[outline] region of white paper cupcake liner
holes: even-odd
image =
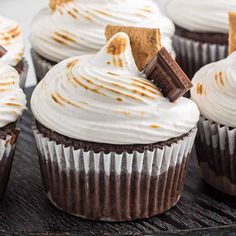
[[[33,127],[34,134],[39,152],[39,159],[43,181],[48,198],[58,208],[70,214],[87,219],[109,221],[127,221],[136,219],[147,218],[154,215],[160,214],[174,206],[179,199],[183,189],[183,186],[189,159],[197,129],[195,128],[185,137],[177,142],[172,144],[170,147],[166,146],[161,149],[155,149],[151,151],[146,151],[142,153],[135,151],[131,153],[124,152],[120,154],[113,152],[106,154],[104,152],[94,153],[93,150],[86,152],[82,149],[75,150],[73,147],[67,147],[50,140]]]
[[[31,50],[31,54],[34,66],[37,79],[37,82],[40,82],[51,68],[55,65],[53,64],[48,61],[44,59],[39,55],[32,49]]]
[[[228,45],[213,44],[200,42],[189,39],[176,35],[175,34],[173,41],[175,51],[177,55],[177,61],[181,67],[189,77],[191,79],[192,79],[195,73],[202,67],[210,63],[224,59],[228,54]]]
[[[16,130],[15,135],[15,136],[8,135],[5,139],[0,139],[0,197],[1,199],[4,195],[8,182],[11,171],[12,164],[14,156],[16,146],[16,142],[19,132],[19,130]]]
[[[203,175],[204,179],[208,184],[217,189],[223,192],[231,195],[236,196],[236,128],[231,128],[211,121],[201,116],[199,123],[199,134],[196,141],[196,149],[199,162]]]

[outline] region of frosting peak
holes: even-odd
[[[202,115],[207,118],[215,122],[232,127],[236,127],[236,109],[235,105],[236,101],[236,71],[235,67],[236,63],[236,52],[234,52],[225,59],[208,65],[199,70],[195,75],[193,79],[193,83],[194,87],[192,88],[191,93],[192,98],[198,105]]]
[[[70,57],[79,55],[93,54],[100,50],[105,43],[105,36],[104,34],[106,25],[112,25],[131,26],[153,28],[159,28],[161,32],[162,44],[171,52],[173,51],[172,44],[172,37],[174,34],[174,26],[172,22],[160,12],[159,8],[150,0],[141,0],[137,1],[131,0],[98,0],[94,1],[88,0],[51,0],[51,8],[45,8],[34,18],[32,26],[32,32],[30,38],[33,48],[42,56],[52,61],[57,62]]]
[[[199,1],[193,0],[171,0],[165,4],[167,14],[174,22],[174,23],[183,28],[187,29],[191,31],[207,32],[228,33],[228,12],[236,9],[236,0],[197,0]]]
[[[152,82],[148,81],[143,73],[139,72],[135,64],[131,49],[129,38],[125,33],[118,33],[112,37],[102,49],[95,55],[90,55],[71,58],[63,61],[56,65],[45,77],[38,85],[33,93],[31,103],[32,111],[36,119],[45,126],[55,131],[68,137],[81,140],[114,144],[143,144],[164,141],[174,137],[177,137],[189,132],[196,124],[199,118],[199,112],[196,105],[190,100],[185,98],[180,98],[177,102],[173,103],[166,99]]]
[[[10,19],[0,16],[0,45],[4,47],[7,51],[6,55],[4,55],[0,60],[12,66],[15,66],[23,59],[24,47],[22,34],[20,26],[14,21]]]

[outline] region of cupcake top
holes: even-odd
[[[0,45],[4,47],[7,50],[7,54],[3,57],[2,56],[1,61],[5,62],[11,66],[15,66],[23,59],[24,47],[22,33],[21,29],[17,22],[14,21],[10,19],[0,16]]]
[[[91,1],[87,0],[51,0],[50,7],[43,9],[34,19],[32,25],[32,32],[30,36],[30,40],[34,49],[42,56],[47,59],[56,62],[63,60],[69,57],[95,53],[102,48],[105,43],[104,31],[107,24],[145,27],[160,28],[162,37],[162,43],[168,50],[174,54],[172,47],[172,37],[174,33],[174,26],[172,22],[160,12],[159,8],[150,0],[95,0]]]
[[[130,45],[130,41],[128,35],[124,33],[118,33],[112,37],[102,49],[96,55],[89,55],[71,58],[61,62],[54,67],[37,86],[33,93],[31,101],[31,106],[34,117],[42,124],[48,128],[68,137],[86,141],[114,144],[146,144],[164,141],[188,133],[196,124],[199,118],[199,112],[197,107],[194,102],[185,98],[180,98],[177,102],[172,103],[166,98],[161,93],[155,85],[146,79],[145,75],[138,70],[134,61]]]
[[[236,67],[235,69],[236,61],[236,52],[234,52],[225,59],[215,63],[210,64],[204,67],[197,72],[192,81],[194,86],[191,91],[191,95],[192,99],[196,102],[199,107],[201,114],[205,117],[215,122],[232,127],[236,127],[236,92]]]
[[[168,3],[166,3],[166,11],[168,16],[173,20],[175,24],[183,28],[191,31],[202,32],[212,32],[223,33],[228,34],[228,12],[236,9],[236,0],[168,0]]]
[[[19,75],[16,70],[12,67],[2,62],[0,62],[0,128],[1,128],[11,123],[16,121],[22,114],[23,112],[26,108],[26,99],[25,95],[19,85]]]

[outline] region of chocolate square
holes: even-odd
[[[146,65],[145,72],[147,76],[148,80],[152,81],[161,91],[165,97],[166,97],[172,102],[174,102],[181,97],[193,86],[190,80],[164,47],[162,47],[157,54],[152,60],[151,62]]]

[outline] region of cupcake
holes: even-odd
[[[209,1],[203,0],[172,0],[167,2],[165,6],[166,8],[167,15],[172,19],[176,26],[176,33],[174,39],[174,46],[177,56],[177,60],[181,66],[191,79],[194,76],[195,72],[205,65],[222,59],[227,56],[228,38],[228,21],[227,16],[228,12],[236,9],[236,1],[232,0],[214,0]]]
[[[26,107],[26,99],[24,94],[22,90],[19,85],[19,75],[16,70],[12,67],[0,61],[0,198],[2,198],[6,189],[11,170],[12,163],[16,146],[17,136],[18,138],[19,130],[18,121],[21,116],[23,111]]]
[[[87,219],[111,221],[127,221],[144,218],[163,213],[175,205],[179,199],[182,192],[186,170],[196,132],[196,127],[199,117],[199,112],[195,103],[188,99],[182,97],[177,101],[173,103],[163,96],[157,87],[147,79],[145,75],[137,69],[131,50],[129,35],[122,32],[114,35],[100,51],[93,55],[84,55],[64,60],[52,68],[34,90],[31,101],[32,112],[35,119],[33,129],[38,149],[41,171],[44,185],[47,196],[54,205],[67,213]]]
[[[18,23],[10,19],[0,16],[0,45],[4,47],[7,51],[7,53],[0,60],[15,68],[18,72],[20,76],[20,87],[24,89],[25,85],[28,69],[28,65],[25,59],[24,58],[24,48],[22,32],[20,27]]]
[[[231,22],[231,26],[230,34],[232,37],[229,45],[231,54],[225,59],[208,65],[199,70],[193,78],[193,84],[194,86],[191,92],[192,99],[196,102],[199,107],[201,113],[201,117],[199,123],[199,134],[196,141],[196,149],[200,166],[203,174],[204,180],[213,187],[225,193],[236,196],[236,151],[235,147],[236,143],[236,97],[235,93],[236,85],[236,74],[235,70],[236,58],[236,40],[235,36],[236,30],[236,12],[234,13],[230,13]]]
[[[131,0],[125,0],[121,1],[113,0],[99,0],[94,1],[80,0],[75,0],[71,1],[65,0],[50,0],[50,6],[40,11],[34,19],[32,23],[32,31],[30,37],[30,41],[32,45],[32,55],[38,80],[41,80],[52,66],[61,61],[70,57],[97,53],[104,46],[105,42],[104,31],[107,24],[145,27],[160,28],[162,36],[162,44],[174,55],[172,44],[172,37],[174,34],[174,26],[172,22],[160,12],[160,9],[150,0],[141,0],[137,1]]]

